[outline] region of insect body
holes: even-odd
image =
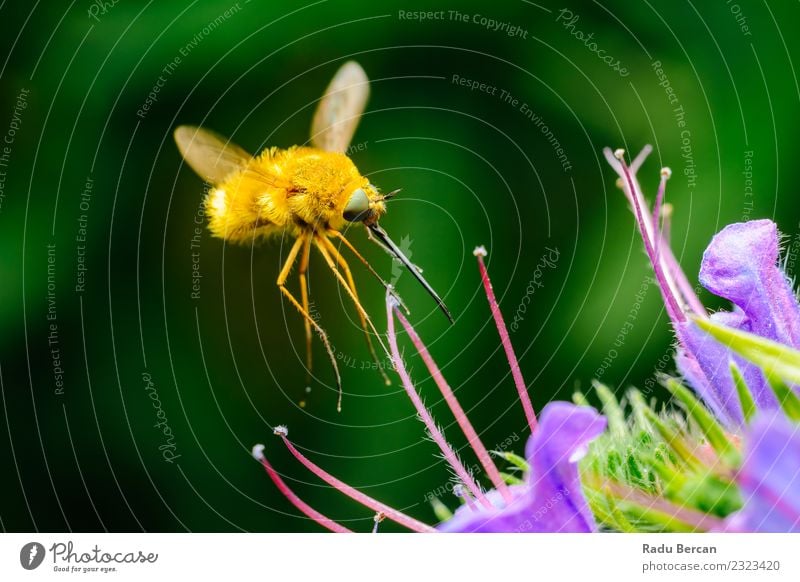
[[[348,263],[330,239],[336,239],[357,257],[389,290],[393,292],[340,231],[350,224],[364,224],[371,238],[409,269],[431,295],[452,323],[452,317],[443,302],[423,277],[420,270],[407,259],[378,223],[386,211],[386,202],[395,192],[383,194],[364,177],[345,153],[357,126],[369,93],[368,79],[361,66],[351,61],[342,66],[332,80],[318,106],[311,128],[311,147],[270,148],[255,156],[210,130],[189,126],[180,126],[175,131],[175,140],[184,159],[198,174],[213,186],[206,197],[205,206],[212,234],[234,243],[250,244],[273,235],[289,235],[296,238],[276,281],[280,290],[305,318],[307,365],[311,370],[311,348],[312,328],[319,334],[334,368],[341,397],[341,383],[337,363],[327,334],[310,314],[306,274],[312,245],[316,248],[356,306],[373,359],[378,360],[369,335],[370,329],[384,348],[381,338],[360,302]],[[286,284],[291,269],[297,261],[301,295],[299,300],[287,289]],[[378,365],[387,382],[388,378]]]
[[[286,233],[300,237],[312,231],[326,232],[332,230],[341,231],[348,221],[347,216],[370,225],[375,223],[385,211],[385,204],[381,196],[366,178],[362,177],[353,162],[343,154],[306,147],[293,147],[285,150],[271,148],[249,161],[242,171],[236,172],[221,181],[210,194],[207,201],[207,213],[210,219],[209,226],[214,235],[235,242],[250,244],[256,239],[274,234]]]

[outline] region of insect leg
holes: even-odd
[[[328,238],[321,236],[319,240],[336,260],[344,272],[349,287],[355,302],[359,302],[357,291],[354,279],[348,264],[344,258]],[[386,385],[390,385],[391,382],[382,365],[378,358],[372,342],[367,324],[366,314],[360,310],[359,315],[362,329],[364,333],[371,356]]]
[[[392,294],[406,313],[410,315],[410,311],[391,285],[382,278],[374,269],[371,265],[342,233],[332,229],[327,232],[332,236],[337,238],[354,254],[381,283],[387,291],[388,291]]]
[[[351,289],[346,280],[342,275],[330,255],[328,247],[335,249],[330,241],[324,236],[316,235],[315,240],[316,246],[325,260],[331,270],[342,285],[354,303],[361,316],[362,315],[370,329],[373,331],[378,341],[386,354],[390,354],[380,335],[369,316],[361,304],[358,298]]]
[[[311,243],[311,237],[305,235],[300,258],[298,273],[301,290],[302,307],[309,313],[309,298],[306,273],[308,268]],[[307,379],[310,384],[312,369],[312,334],[311,325],[308,319],[304,318],[304,322],[306,341],[306,351]]]
[[[301,248],[311,236],[310,234],[301,234],[294,243],[284,264],[277,280],[277,284],[280,290],[284,295],[295,307],[305,319],[308,324],[315,328],[319,335],[323,343],[328,354],[335,372],[339,395],[337,406],[337,410],[341,412],[342,388],[341,378],[335,355],[326,333],[322,328],[311,316],[307,309],[303,307],[286,287],[285,284],[292,267],[297,258]]]

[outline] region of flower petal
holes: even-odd
[[[590,532],[596,530],[596,524],[581,489],[577,463],[591,441],[603,433],[607,421],[592,408],[574,405],[566,402],[552,402],[542,410],[538,431],[530,437],[526,447],[526,454],[531,470],[526,483],[512,488],[513,501],[507,505],[495,490],[486,494],[494,508],[488,509],[475,505],[473,509],[464,505],[456,511],[454,517],[440,526],[439,530],[445,532],[499,532],[512,533],[535,532]]]
[[[740,308],[749,321],[753,333],[796,348],[800,347],[800,308],[788,280],[777,264],[779,253],[779,241],[776,224],[768,219],[728,225],[714,237],[704,254],[700,272],[700,282],[711,292],[729,300]]]
[[[724,345],[692,323],[684,323],[676,327],[684,349],[679,349],[676,358],[679,370],[719,419],[729,427],[740,426],[744,420],[740,402],[730,370],[731,361],[735,362],[742,374],[758,407],[763,410],[772,410],[777,408],[777,401],[764,376],[759,368],[736,355]],[[735,329],[751,332],[751,321],[739,310],[732,312],[717,312],[710,316],[711,321]]]
[[[729,518],[732,528],[752,532],[775,532],[779,533],[800,532],[800,426],[793,423],[781,414],[763,414],[755,419],[745,439],[745,458],[737,478],[744,501],[744,508]]]
[[[698,360],[691,352],[679,347],[675,354],[677,368],[686,381],[704,401],[720,421],[724,423],[726,427],[732,428],[740,425],[742,421],[741,415],[736,414],[736,410],[730,403],[731,410],[723,404],[728,400],[719,397],[717,385],[709,381]],[[689,329],[683,333],[684,343],[688,343],[686,337],[693,332]],[[730,389],[719,391],[730,393]]]

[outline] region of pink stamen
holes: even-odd
[[[661,171],[661,179],[657,196],[656,205],[654,209],[654,225],[657,231],[660,217],[663,223],[660,233],[656,238],[656,256],[665,263],[677,286],[681,296],[692,312],[702,317],[707,317],[706,311],[687,279],[685,274],[678,264],[669,246],[671,218],[671,206],[663,204],[666,182],[672,175],[671,168],[665,167]],[[663,243],[667,250],[663,255],[659,248],[659,243]]]
[[[486,249],[480,245],[472,252],[477,258],[480,274],[490,307],[511,371],[528,423],[532,433],[536,432],[538,424],[534,410],[516,357],[510,339],[507,329],[501,314],[483,258],[487,253]]]
[[[686,318],[664,273],[661,262],[656,256],[651,238],[652,234],[648,230],[649,216],[645,219],[642,206],[643,202],[635,189],[632,177],[624,160],[624,150],[619,149],[614,152],[614,157],[619,160],[623,174],[629,188],[637,222],[645,247],[648,256],[650,260],[664,300],[666,308],[671,320],[675,322],[683,322]],[[650,223],[651,230],[654,225]]]
[[[460,499],[463,499],[467,507],[472,511],[476,511],[477,508],[469,492],[465,491],[463,485],[456,485],[453,489],[453,495]]]
[[[322,514],[311,507],[299,498],[286,484],[269,463],[264,454],[264,445],[257,444],[253,448],[253,457],[260,462],[280,492],[300,511],[320,525],[336,533],[351,533],[353,531],[341,525]]]
[[[707,317],[707,313],[676,259],[670,247],[666,243],[660,253],[663,262],[669,275],[667,282],[673,294],[678,297],[696,314],[701,317]],[[636,177],[636,173],[652,150],[652,146],[646,145],[631,163],[630,168],[630,178],[634,189],[630,191],[630,185],[623,179],[622,184],[622,191],[634,208],[636,199],[641,207],[647,207],[641,188]],[[622,177],[624,173],[622,165],[609,148],[604,148],[604,154],[609,163]],[[643,223],[650,240],[654,240],[653,234],[656,229],[654,224],[649,218]]]
[[[655,254],[658,260],[661,261],[659,248],[664,236],[663,230],[660,226],[662,214],[663,201],[665,194],[666,182],[671,176],[671,169],[664,167],[661,172],[661,178],[653,211],[653,225],[656,233],[655,238]]]
[[[707,318],[708,316],[706,309],[700,301],[682,269],[678,263],[671,249],[668,246],[662,254],[662,257],[669,271],[672,275],[677,285],[678,289],[684,300],[694,314],[700,317]]]
[[[494,486],[509,504],[513,499],[512,495],[494,463],[464,411],[423,342],[412,326],[399,310],[395,307],[395,314],[408,334],[413,344],[419,353],[463,432]]]
[[[384,504],[346,484],[315,464],[298,451],[288,439],[285,429],[280,431],[276,430],[276,434],[281,437],[284,443],[293,456],[304,466],[315,475],[345,495],[378,513],[416,532],[435,532],[434,528]]]
[[[446,440],[419,396],[406,369],[399,351],[395,330],[393,312],[397,304],[391,294],[387,293],[387,333],[393,362],[404,387],[418,414],[425,425],[431,437],[438,446],[444,456],[459,478],[482,504],[488,508],[493,507],[464,467],[449,444]]]
[[[662,225],[661,230],[662,236],[661,238],[665,246],[669,247],[671,243],[671,223],[673,208],[671,204],[665,203],[662,207],[661,213]]]

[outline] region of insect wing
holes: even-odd
[[[348,61],[337,72],[325,92],[314,115],[311,131],[311,141],[314,146],[327,151],[343,153],[347,150],[365,107],[369,94],[369,81],[362,67],[354,61]]]
[[[213,184],[217,184],[233,173],[244,169],[253,156],[223,136],[204,128],[184,125],[177,127],[174,133],[174,137],[179,150],[184,159],[193,170],[203,179]]]

